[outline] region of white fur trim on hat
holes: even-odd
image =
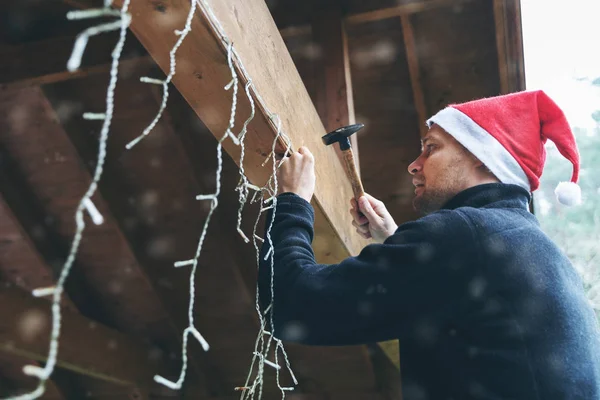
[[[531,191],[529,181],[524,171],[510,153],[489,133],[475,122],[468,116],[462,112],[452,107],[447,107],[426,121],[429,127],[435,123],[441,127],[452,136],[483,163],[502,183],[519,185],[529,191]]]
[[[569,206],[580,205],[582,201],[581,190],[577,184],[573,182],[560,182],[557,186],[555,190],[555,194],[558,200],[561,204]]]

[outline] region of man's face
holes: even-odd
[[[433,125],[422,138],[422,151],[419,157],[408,166],[408,171],[413,177],[413,185],[415,185],[415,196],[413,203],[415,210],[424,215],[437,211],[449,200],[457,194],[469,187],[470,178],[480,162],[450,135],[438,125]]]

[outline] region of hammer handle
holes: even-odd
[[[364,191],[363,186],[357,171],[355,163],[352,148],[342,151],[348,175],[350,179],[355,199],[357,200],[364,195]]]

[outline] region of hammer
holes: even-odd
[[[353,153],[350,143],[349,137],[364,127],[364,124],[356,124],[352,125],[346,126],[337,129],[323,136],[322,138],[324,145],[329,145],[338,142],[343,156],[345,167],[350,179],[355,199],[357,200],[364,195],[364,190],[355,165]]]

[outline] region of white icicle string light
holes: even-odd
[[[157,84],[161,82],[163,87],[163,96],[161,104],[157,113],[153,120],[144,130],[142,134],[127,144],[125,148],[130,149],[133,147],[149,134],[154,128],[162,116],[167,104],[169,93],[169,88],[168,86],[176,72],[176,61],[175,57],[178,49],[191,30],[191,26],[197,5],[197,0],[191,0],[191,6],[186,21],[184,30],[175,32],[179,37],[170,52],[170,70],[168,75],[163,82],[161,81],[151,78],[144,77],[144,81],[151,84]]]
[[[251,378],[255,363],[258,361],[258,370],[254,381],[251,386],[252,390],[243,391],[240,398],[241,400],[254,398],[254,391],[257,386],[259,388],[258,399],[262,398],[264,365],[264,359],[270,350],[272,341],[275,340],[277,344],[275,350],[275,359],[277,364],[277,350],[281,349],[285,359],[286,365],[295,384],[297,385],[297,380],[291,368],[288,357],[282,342],[274,338],[273,335],[265,330],[266,322],[260,309],[259,291],[257,286],[257,294],[255,306],[259,318],[260,328],[255,345],[255,351],[244,387],[249,387],[249,382]],[[269,316],[271,326],[273,329],[273,311],[274,287],[273,283],[274,259],[273,245],[270,234],[273,223],[276,210],[278,183],[277,181],[276,170],[281,166],[282,162],[276,162],[276,146],[280,137],[287,143],[287,148],[285,153],[287,153],[291,147],[291,142],[287,136],[281,131],[281,119],[276,115],[270,116],[276,121],[277,129],[277,134],[273,141],[271,154],[273,172],[267,184],[263,190],[270,196],[265,203],[272,202],[273,216],[267,229],[266,235],[269,248],[266,259],[270,256],[271,262],[271,301],[264,314]],[[260,262],[260,249],[257,243],[257,236],[256,232],[260,218],[264,211],[264,207],[260,209],[256,219],[253,230],[253,242],[256,252],[256,256],[257,266]],[[277,370],[276,376],[277,384],[284,398],[287,391],[293,390],[293,388],[280,386],[279,377],[279,370]],[[256,357],[257,352],[263,355],[262,357]],[[269,337],[265,342],[264,338],[265,334]]]
[[[67,69],[71,72],[76,71],[80,66],[82,57],[90,37],[102,33],[120,29],[123,25],[124,20],[126,19],[126,26],[129,26],[131,18],[130,14],[123,14],[116,10],[110,8],[111,2],[106,2],[109,4],[105,8],[99,9],[82,10],[70,11],[67,15],[67,19],[74,20],[111,16],[121,17],[119,20],[88,28],[77,36],[71,56],[67,63]]]
[[[248,119],[244,123],[239,138],[241,149],[239,168],[240,176],[240,183],[236,189],[239,191],[239,203],[237,223],[237,231],[247,244],[249,240],[241,228],[243,209],[247,200],[248,192],[249,188],[260,192],[261,189],[249,183],[248,179],[245,175],[244,165],[245,151],[245,146],[244,141],[247,131],[248,124],[252,121],[255,115],[255,106],[253,98],[250,92],[250,88],[252,81],[248,80],[245,87],[245,92],[251,107],[251,113]]]
[[[118,77],[118,67],[122,50],[125,42],[127,30],[131,20],[128,10],[130,0],[124,0],[123,4],[119,13],[120,17],[120,37],[112,53],[112,61],[110,73],[110,78],[107,90],[105,119],[102,126],[100,135],[97,162],[92,181],[86,192],[80,201],[75,214],[76,229],[68,256],[63,266],[58,280],[52,294],[52,323],[47,360],[44,368],[28,365],[24,367],[24,373],[41,379],[38,386],[31,392],[16,396],[10,397],[4,400],[35,400],[44,394],[46,382],[53,372],[57,361],[61,328],[61,311],[60,304],[65,282],[69,275],[79,247],[85,227],[84,213],[86,209],[85,205],[95,193],[99,181],[102,175],[106,156],[106,146],[114,109],[114,93]],[[83,52],[84,49],[74,48],[73,52],[79,51]]]
[[[254,96],[263,109],[277,121],[277,134],[273,141],[272,152],[273,173],[267,184],[266,190],[270,192],[273,203],[273,219],[276,212],[276,202],[277,186],[276,169],[282,164],[276,162],[275,155],[275,149],[279,138],[283,139],[287,145],[286,154],[291,147],[291,142],[285,133],[281,130],[281,121],[279,117],[271,112],[258,92],[253,90]],[[200,6],[209,17],[209,21],[219,34],[224,45],[230,41],[227,37],[222,26],[206,0],[201,0]],[[256,344],[263,343],[261,353],[266,354],[270,347],[272,337],[271,335],[265,344],[264,339],[264,328],[265,324],[261,322],[261,327]],[[232,51],[243,76],[248,83],[252,80],[245,68],[241,59],[234,48]],[[259,390],[259,400],[262,395],[262,375],[264,368],[264,363],[259,361],[259,370],[258,375],[255,381],[258,380]],[[273,319],[272,310],[274,294],[273,281],[271,280],[271,293],[270,318],[271,326],[273,326]],[[266,235],[270,246],[274,247],[270,235],[270,231],[272,227],[272,220]],[[260,252],[256,243],[256,224],[253,234],[253,241],[258,254]],[[274,254],[271,254],[271,278],[273,280],[274,261]],[[262,314],[261,316],[257,289],[257,311],[262,322]],[[282,392],[282,397],[285,397],[285,392],[290,388],[282,388],[278,381],[278,386]],[[249,378],[255,361],[254,357],[249,372]],[[246,392],[242,392],[242,399],[246,398]],[[285,353],[286,361],[290,364],[286,354]],[[259,257],[257,253],[257,262],[260,262]],[[247,87],[254,89],[253,85]],[[281,346],[282,351],[284,351],[282,344]],[[263,213],[259,213],[258,218]]]
[[[211,205],[202,230],[197,246],[196,253],[193,259],[192,266],[189,283],[190,299],[188,310],[188,317],[189,325],[184,332],[184,337],[182,349],[182,365],[179,377],[176,382],[172,382],[161,376],[157,375],[153,378],[156,382],[174,390],[178,390],[182,387],[187,371],[187,339],[189,333],[193,334],[203,347],[206,352],[209,348],[208,344],[195,327],[194,317],[195,299],[195,279],[199,258],[201,253],[212,215],[218,206],[218,200],[221,189],[221,181],[223,160],[222,153],[222,144],[225,139],[230,136],[234,125],[237,106],[237,95],[238,79],[231,60],[232,54],[232,45],[228,45],[228,58],[233,81],[233,88],[232,109],[229,124],[224,134],[218,142],[217,149],[216,189],[214,194],[199,196],[205,199],[211,199]]]

